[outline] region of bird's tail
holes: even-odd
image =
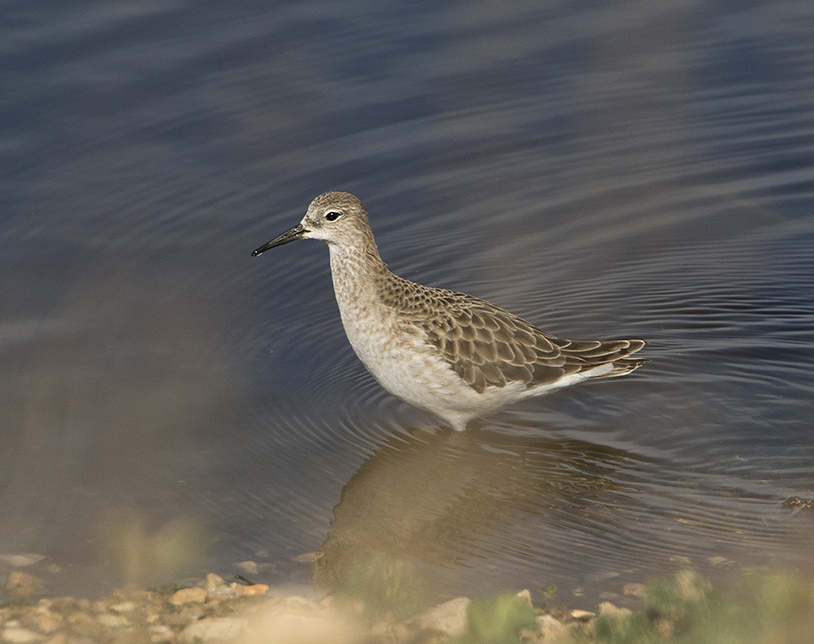
[[[622,376],[632,372],[648,361],[646,359],[630,358],[627,357],[646,346],[646,342],[642,340],[634,339],[622,341],[628,345],[617,352],[618,357],[608,361],[612,365],[612,369],[604,373],[600,373],[590,378],[606,378]],[[620,341],[612,341],[615,343]]]

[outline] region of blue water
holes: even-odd
[[[376,4],[357,2],[63,2],[4,2],[0,14],[0,576],[15,565],[8,555],[34,553],[44,557],[24,568],[43,579],[49,593],[100,595],[123,583],[162,583],[214,571],[228,578],[245,559],[258,563],[257,582],[309,584],[313,569],[299,555],[320,551],[313,580],[325,587],[360,557],[378,554],[408,562],[442,596],[557,586],[557,601],[591,608],[602,596],[624,604],[623,585],[690,565],[709,575],[758,564],[814,572],[812,513],[783,506],[788,497],[814,498],[814,7],[805,2],[612,3],[602,7],[566,2]],[[253,260],[251,250],[299,221],[311,197],[330,188],[352,191],[366,202],[383,258],[399,275],[484,296],[563,338],[647,338],[647,364],[630,377],[578,387],[505,409],[462,435],[384,393],[359,363],[344,337],[330,282],[326,248],[317,242],[292,244]],[[192,554],[176,568],[146,554],[177,542]],[[135,569],[122,564],[123,541],[138,551]]]

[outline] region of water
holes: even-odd
[[[257,581],[308,584],[312,566],[293,558],[317,550],[316,586],[329,586],[356,558],[376,553],[410,562],[441,596],[557,586],[557,600],[590,608],[602,596],[619,601],[624,584],[691,565],[714,577],[722,569],[761,565],[812,570],[812,514],[783,507],[784,499],[814,497],[814,214],[814,8],[805,2],[543,3],[380,4],[176,2],[5,2],[0,23],[0,267],[0,575],[11,568],[10,554],[37,553],[45,558],[25,568],[43,578],[49,593],[103,594],[123,582],[161,583],[213,570],[228,577],[244,559],[258,562]],[[582,386],[505,409],[461,436],[388,395],[366,373],[344,338],[330,284],[326,249],[317,242],[297,243],[252,260],[250,251],[299,221],[311,197],[330,188],[352,191],[366,201],[384,260],[409,279],[484,296],[564,338],[644,337],[650,362],[628,378]]]

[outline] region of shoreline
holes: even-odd
[[[295,594],[283,594],[262,584],[229,583],[213,572],[193,587],[169,584],[150,590],[117,590],[99,601],[70,597],[36,598],[37,578],[15,570],[4,583],[12,598],[0,605],[0,643],[7,644],[186,644],[204,643],[279,644],[326,642],[333,644],[475,644],[491,642],[560,643],[687,641],[720,642],[745,628],[741,643],[779,641],[789,644],[809,642],[814,628],[814,583],[790,573],[743,572],[740,583],[726,595],[693,570],[684,570],[671,579],[656,579],[641,587],[641,607],[633,610],[602,601],[594,612],[532,603],[529,590],[480,598],[459,597],[434,606],[407,607],[397,588],[389,597],[370,598],[369,588],[338,592],[318,600]]]

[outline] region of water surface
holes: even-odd
[[[357,559],[377,554],[410,564],[443,596],[529,587],[534,594],[554,583],[559,601],[591,608],[601,596],[619,600],[624,584],[691,565],[713,576],[725,568],[762,565],[812,570],[812,514],[783,506],[788,497],[814,498],[814,197],[814,9],[805,2],[632,2],[591,8],[576,2],[422,4],[290,2],[229,4],[178,0],[171,2],[6,2],[0,24],[0,267],[0,557],[0,574],[11,568],[12,554],[37,553],[46,557],[27,568],[45,580],[49,593],[102,594],[125,581],[161,583],[214,570],[228,577],[244,559],[258,562],[257,582],[309,583],[311,566],[293,558],[318,551],[314,582],[328,588]],[[330,188],[353,191],[367,204],[382,256],[402,276],[483,296],[558,335],[575,339],[643,337],[649,363],[627,378],[581,386],[505,409],[462,435],[386,394],[365,372],[344,337],[331,288],[326,247],[316,242],[292,244],[252,260],[250,251],[299,221],[311,197]]]

